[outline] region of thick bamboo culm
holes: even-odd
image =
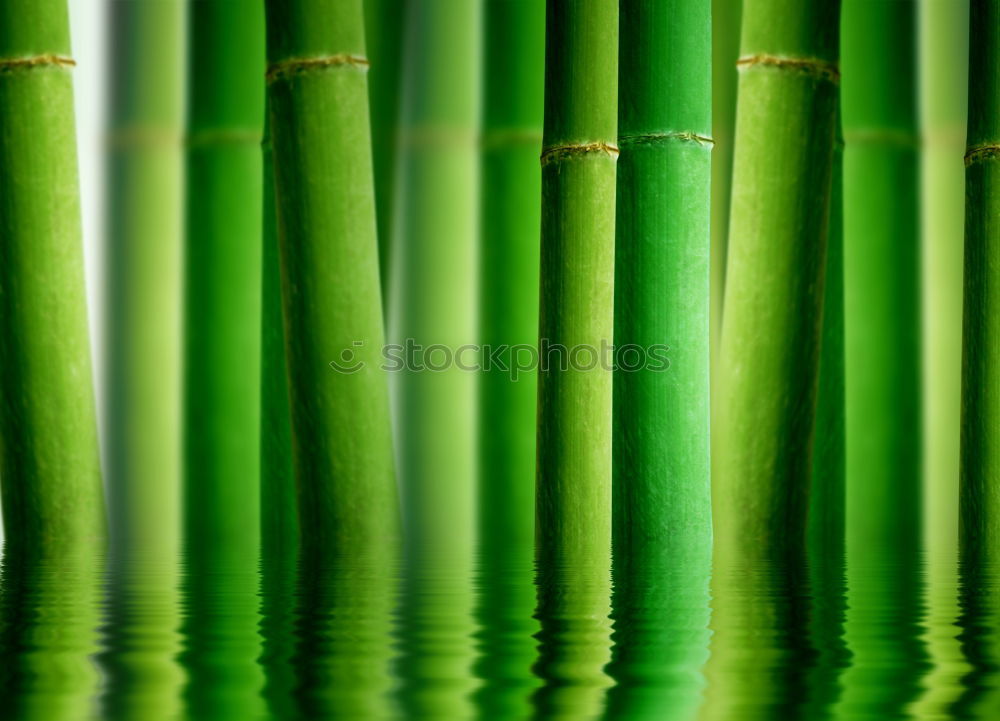
[[[256,563],[260,536],[259,496],[262,160],[260,147],[264,114],[264,10],[249,0],[203,0],[189,4],[188,129],[186,208],[184,352],[184,508],[187,561],[193,572],[202,567],[220,568]]]
[[[363,9],[361,0],[313,0],[292,4],[278,0],[267,3],[268,66],[267,82],[273,153],[276,212],[281,263],[286,355],[290,388],[293,448],[304,553],[327,560],[345,557],[386,560],[395,554],[399,523],[386,371],[381,367],[383,334],[368,105]]]
[[[625,0],[621,1],[619,106],[616,245],[615,250],[615,359],[621,364],[614,378],[614,541],[616,574],[630,566],[662,560],[664,553],[679,564],[708,562],[711,556],[711,520],[709,415],[709,348],[711,171],[711,14],[706,3],[689,0]],[[633,369],[636,360],[623,350],[639,349],[641,366]],[[655,356],[657,346],[669,359],[669,366]]]
[[[965,155],[966,179],[965,301],[960,509],[960,537],[963,559],[995,562],[1000,548],[1000,488],[995,481],[1000,475],[1000,443],[996,435],[1000,422],[1000,280],[1000,150],[1000,0],[972,0],[970,18],[969,104],[967,150]]]
[[[717,557],[735,562],[799,554],[804,546],[812,457],[838,82],[838,1],[750,0],[744,3],[737,123],[724,316],[713,417],[713,503]]]
[[[110,2],[113,36],[111,106],[108,145],[108,278],[106,400],[109,513],[114,549],[173,565],[180,547],[181,463],[181,343],[183,214],[184,4],[181,0],[154,1]]]
[[[0,183],[0,339],[0,472],[5,535],[9,551],[57,558],[104,548],[105,519],[85,293],[82,238],[68,16],[66,0],[9,0],[0,5]]]
[[[844,275],[846,378],[847,480],[848,553],[872,559],[874,553],[911,553],[919,547],[922,528],[920,308],[919,165],[917,126],[916,1],[872,2],[865,0],[844,0],[842,26],[844,157]]]

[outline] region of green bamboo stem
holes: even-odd
[[[968,100],[969,9],[967,0],[924,0],[920,7],[919,32],[921,157],[922,299],[923,325],[924,474],[924,545],[926,550],[927,598],[926,624],[932,669],[924,679],[925,693],[916,712],[926,717],[948,713],[959,694],[959,680],[966,672],[960,661],[960,645],[949,625],[958,615],[958,485],[961,418],[962,296],[964,244],[955,240],[964,234],[965,194],[965,146]]]
[[[484,345],[493,348],[505,345],[537,348],[539,267],[538,263],[541,183],[538,171],[543,116],[544,0],[486,0],[482,182],[480,336]],[[480,388],[480,483],[479,520],[483,561],[504,557],[515,564],[531,558],[534,546],[534,486],[537,374],[533,368],[514,374],[501,366],[485,369]],[[508,365],[525,359],[527,351],[514,350],[504,356]]]
[[[847,554],[872,560],[872,554],[914,553],[921,545],[921,425],[919,181],[916,89],[916,1],[843,0],[843,120],[847,144],[844,159],[844,245],[847,442]]]
[[[1000,543],[1000,494],[996,482],[1000,469],[1000,444],[996,437],[1000,414],[1000,347],[997,340],[1000,317],[996,293],[1000,279],[1000,268],[996,261],[1000,248],[1000,92],[1000,0],[972,0],[970,22],[969,109],[966,166],[966,227],[964,343],[962,414],[960,537],[963,560],[995,560]]]
[[[392,450],[387,377],[380,366],[383,334],[369,128],[362,0],[312,0],[299,3],[267,2],[268,42],[268,98],[274,147],[275,193],[281,261],[286,352],[292,412],[293,449],[299,493],[299,512],[305,553],[387,558],[395,554],[399,517]],[[331,359],[343,363],[344,371],[331,367]]]
[[[725,303],[713,432],[713,493],[716,546],[722,559],[736,561],[800,552],[804,545],[812,454],[837,95],[838,0],[804,3],[793,0],[748,0],[744,4],[736,140]]]
[[[686,0],[622,0],[621,17],[617,207],[617,231],[615,255],[615,346],[648,349],[658,344],[670,346],[669,368],[619,369],[614,378],[614,540],[616,573],[668,554],[680,565],[711,562],[711,517],[709,411],[709,265],[711,194],[711,18],[708,4]],[[629,361],[625,354],[618,354],[621,364]]]
[[[408,0],[364,0],[366,43],[371,64],[368,80],[372,138],[371,148],[375,185],[380,276],[383,306],[387,307],[387,301],[390,277],[390,255],[393,227],[398,145],[399,115],[401,91],[403,32]]]
[[[185,481],[184,506],[187,560],[190,570],[256,563],[260,536],[259,491],[261,300],[261,140],[263,115],[263,14],[250,1],[205,0],[189,4],[190,24],[187,183],[187,213],[185,327],[184,447]]]
[[[735,128],[738,73],[736,68],[739,52],[742,0],[712,0],[712,135],[713,139],[711,191],[712,195],[710,268],[711,272],[711,339],[713,363],[717,360],[722,321],[731,196],[731,186]]]
[[[68,14],[65,0],[11,0],[0,5],[0,199],[0,368],[0,472],[5,535],[9,550],[52,555],[94,552],[103,545],[106,529],[88,334],[83,261]]]
[[[158,1],[110,2],[114,49],[111,66],[112,85],[108,170],[110,193],[108,220],[107,432],[108,484],[111,529],[116,553],[142,554],[160,564],[174,563],[180,547],[181,417],[181,343],[183,204],[184,3],[179,0]]]
[[[480,334],[483,345],[495,349],[505,344],[518,349],[502,355],[507,365],[526,361],[538,344],[539,237],[541,182],[538,166],[542,137],[544,78],[545,0],[486,0],[484,16],[483,120],[481,189]],[[526,718],[529,695],[538,680],[529,671],[535,655],[533,608],[535,429],[537,386],[537,369],[519,370],[516,377],[498,366],[483,370],[479,392],[479,544],[481,653],[478,671],[485,682],[478,700],[485,714],[492,718]]]
[[[547,4],[544,138],[543,142],[540,325],[541,351],[551,362],[539,372],[538,453],[536,502],[538,551],[541,564],[594,565],[609,568],[611,525],[611,444],[612,373],[599,356],[613,339],[615,192],[615,171],[617,155],[618,18],[614,2],[549,0]],[[545,342],[572,350],[579,346],[586,350],[570,354],[570,367],[564,370],[557,353],[546,354]]]

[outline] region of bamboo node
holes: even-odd
[[[964,157],[966,167],[979,163],[994,160],[1000,160],[1000,143],[987,143],[969,147]]]
[[[561,145],[545,148],[542,153],[540,159],[542,167],[552,162],[562,159],[580,156],[595,153],[602,153],[616,160],[620,153],[619,148],[613,144],[602,141],[595,142]]]
[[[365,56],[343,53],[334,55],[309,57],[298,57],[285,59],[271,64],[266,71],[266,82],[270,83],[297,74],[317,70],[344,68],[351,68],[366,71],[371,65]]]
[[[56,54],[44,54],[34,56],[10,58],[6,58],[0,59],[0,73],[55,67],[73,67],[77,64],[73,58]]]
[[[623,146],[630,145],[638,145],[655,144],[663,142],[677,141],[710,147],[714,146],[715,142],[713,138],[688,131],[670,131],[666,132],[648,133],[619,136],[619,144]]]
[[[766,67],[797,72],[822,80],[828,81],[836,85],[840,83],[840,72],[836,63],[816,58],[802,57],[790,57],[767,54],[755,54],[739,58],[736,64],[738,69],[742,71],[755,67]]]
[[[220,129],[212,129],[198,130],[189,134],[186,139],[186,147],[195,148],[209,146],[232,145],[258,145],[262,143],[262,130],[250,128],[222,128]]]

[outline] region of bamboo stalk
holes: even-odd
[[[482,8],[480,1],[414,0],[407,5],[403,80],[391,267],[389,322],[391,344],[413,348],[412,362],[390,375],[406,544],[405,597],[410,600],[400,617],[400,700],[406,716],[463,719],[476,715],[470,699],[478,683],[471,669],[474,659],[474,568],[477,543],[477,374],[443,361],[478,339],[478,256],[480,152],[479,148]],[[427,362],[449,366],[439,371],[416,369]],[[458,359],[465,365],[476,360],[471,352]],[[415,349],[436,346],[438,350],[430,354]]]
[[[56,556],[93,553],[104,545],[105,523],[86,308],[75,131],[68,14],[65,0],[11,0],[0,5],[0,156],[0,368],[0,466],[5,534],[8,547],[16,552]]]
[[[738,75],[736,65],[739,53],[742,0],[712,0],[712,136],[715,143],[712,150],[712,201],[710,265],[711,271],[711,337],[713,364],[717,361],[722,322],[729,221]]]
[[[969,108],[966,165],[966,227],[964,340],[960,512],[960,539],[963,558],[969,561],[995,559],[1000,542],[1000,493],[995,482],[1000,472],[1000,447],[995,434],[1000,418],[1000,347],[996,328],[1000,320],[996,291],[1000,282],[1000,269],[996,261],[1000,240],[998,213],[1000,206],[1000,0],[972,0],[970,22]]]
[[[164,567],[175,562],[180,547],[181,417],[181,314],[183,183],[184,4],[178,0],[156,1],[110,2],[114,49],[111,66],[112,84],[108,171],[110,187],[108,257],[109,299],[107,327],[107,420],[108,478],[111,527],[115,553],[140,554]]]
[[[501,356],[507,365],[518,363],[516,376],[500,367],[484,368],[479,387],[479,534],[481,657],[476,669],[485,681],[478,700],[486,716],[499,718],[526,717],[529,694],[538,681],[529,670],[536,654],[533,587],[535,435],[537,368],[520,369],[537,351],[539,268],[539,236],[541,181],[538,169],[544,106],[545,0],[486,0],[484,18],[483,119],[481,184],[480,337],[487,348],[517,347]]]
[[[292,409],[293,448],[299,492],[299,513],[305,552],[387,559],[395,553],[399,519],[392,450],[387,377],[380,365],[383,336],[369,127],[362,0],[312,0],[299,3],[268,2],[268,97],[274,148],[275,192],[281,260],[288,372]],[[343,363],[340,369],[330,368],[333,359]]]
[[[837,94],[838,0],[802,4],[794,0],[748,0],[744,5],[728,267],[713,445],[713,492],[716,541],[721,557],[736,560],[799,553],[804,545],[816,397]]]
[[[670,556],[681,566],[711,563],[711,517],[709,418],[709,265],[711,194],[711,14],[705,3],[682,0],[622,0],[621,7],[619,146],[615,264],[615,346],[642,348],[644,366],[633,370],[625,353],[617,353],[621,365],[614,379],[614,537],[616,573]],[[669,367],[653,366],[647,350],[659,344],[670,347]]]
[[[608,567],[611,530],[611,442],[612,372],[598,355],[613,342],[615,175],[617,154],[617,82],[618,16],[614,2],[548,0],[546,26],[545,116],[542,161],[542,233],[541,238],[540,351],[551,363],[539,373],[537,497],[537,543],[540,562]],[[584,348],[575,364],[585,367],[596,360],[591,370],[562,369],[557,352],[548,354],[545,345]]]
[[[921,525],[920,278],[916,72],[916,2],[845,0],[843,14],[843,115],[846,140],[844,214],[845,315],[847,419],[847,475],[848,555],[871,558],[873,554],[914,553],[920,546]]]
[[[383,305],[387,307],[390,275],[390,254],[394,215],[402,67],[402,52],[404,36],[404,24],[409,0],[364,0],[367,53],[371,63],[368,80],[372,141],[371,145],[375,186],[380,276]]]
[[[260,536],[259,491],[261,296],[261,141],[263,114],[263,15],[252,3],[227,0],[206,0],[190,3],[189,90],[185,295],[184,463],[185,467],[184,506],[187,562],[194,575],[201,569],[256,564]]]

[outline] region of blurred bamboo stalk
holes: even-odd
[[[1000,169],[1000,0],[972,0],[970,22],[969,96],[966,164],[966,222],[964,340],[962,412],[960,526],[962,558],[967,563],[996,561],[1000,544],[1000,489],[996,482],[1000,472],[1000,441],[996,436],[1000,415],[1000,310],[997,291],[1000,287]]]
[[[184,3],[178,0],[110,2],[112,53],[108,177],[110,198],[108,203],[107,420],[108,495],[114,552],[153,561],[164,571],[175,563],[180,549],[181,461],[181,347],[183,209]]]
[[[388,307],[391,251],[394,221],[402,68],[402,53],[404,42],[404,19],[407,15],[409,0],[364,0],[365,28],[367,55],[371,63],[368,78],[374,181],[377,218],[380,279],[384,310]]]
[[[251,1],[201,0],[189,3],[189,79],[186,220],[184,394],[184,500],[186,563],[194,575],[204,568],[222,569],[256,564],[260,536],[259,497],[261,298],[261,232],[262,166],[260,146],[264,113],[264,12]]]
[[[843,120],[847,145],[844,158],[844,249],[847,422],[847,549],[850,558],[888,558],[919,551],[922,530],[920,308],[919,174],[916,55],[916,0],[843,0]]]
[[[285,340],[292,413],[292,433],[303,549],[313,560],[352,557],[371,561],[395,558],[399,519],[392,448],[387,377],[381,366],[383,334],[368,105],[362,0],[306,0],[293,4],[276,0],[267,3],[268,62],[267,84],[273,146],[274,184],[282,276],[282,294],[286,329]],[[344,364],[334,368],[331,359]]]
[[[717,556],[727,562],[801,554],[804,545],[812,458],[837,98],[839,0],[826,0],[804,4],[794,0],[747,0],[744,5],[737,122],[725,305],[713,429],[713,498]]]
[[[7,548],[19,554],[86,557],[104,549],[105,521],[85,293],[79,192],[68,13],[65,0],[8,0],[0,5],[0,219],[0,425],[0,473]]]

